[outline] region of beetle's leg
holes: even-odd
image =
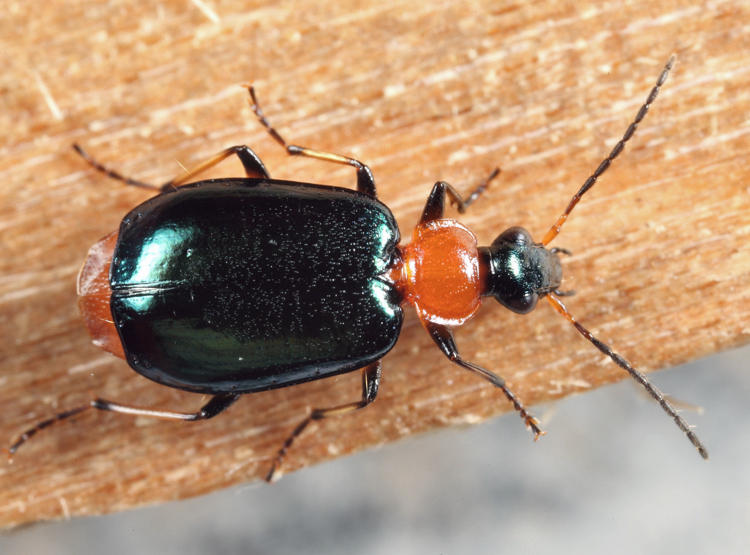
[[[312,149],[296,145],[288,144],[270,123],[264,114],[257,100],[253,86],[248,85],[243,85],[248,89],[251,99],[250,106],[259,121],[266,129],[275,141],[285,148],[288,154],[305,156],[335,163],[353,166],[356,170],[357,174],[357,191],[376,197],[376,188],[374,178],[370,169],[367,165],[355,159],[332,153]]]
[[[373,402],[377,396],[381,375],[381,364],[379,360],[362,369],[362,399],[358,401],[327,408],[314,408],[306,418],[297,425],[278,451],[270,469],[265,478],[266,482],[271,482],[275,474],[281,466],[284,458],[295,440],[307,427],[313,421],[318,420],[351,412],[363,408]]]
[[[188,170],[185,174],[170,181],[159,187],[163,191],[171,190],[187,182],[197,175],[214,166],[229,157],[236,154],[242,163],[244,167],[247,177],[254,178],[262,178],[269,179],[270,175],[262,162],[256,153],[251,149],[244,145],[236,145],[223,150],[210,158]]]
[[[496,168],[487,179],[478,185],[465,200],[461,196],[452,185],[443,181],[436,182],[427,200],[420,220],[420,224],[424,224],[443,217],[445,209],[445,199],[447,195],[452,203],[455,205],[460,213],[464,213],[467,207],[479,197],[487,188],[491,180],[495,178],[500,172],[499,168]]]
[[[458,192],[448,182],[440,181],[435,183],[427,200],[419,223],[424,224],[443,217],[445,210],[445,202],[446,194],[451,198],[460,213],[465,212],[466,203]]]
[[[475,364],[465,360],[460,356],[451,330],[447,327],[422,320],[423,325],[444,354],[453,362],[481,376],[492,383],[496,387],[500,388],[534,434],[536,439],[544,434],[537,419],[528,413],[523,405],[508,387],[507,387],[503,378]]]
[[[95,169],[113,179],[121,181],[128,185],[149,189],[160,190],[159,186],[143,182],[130,178],[126,177],[119,173],[103,165],[86,152],[81,146],[75,143],[72,146],[75,151],[90,165]]]
[[[146,409],[124,405],[99,398],[94,399],[87,404],[59,413],[53,417],[40,422],[20,435],[16,441],[9,448],[9,456],[13,455],[23,444],[40,431],[56,423],[70,418],[90,409],[94,409],[138,416],[145,416],[168,419],[188,421],[204,420],[214,417],[229,407],[239,398],[240,394],[232,393],[224,393],[213,396],[199,411],[192,413],[184,413]]]
[[[205,161],[188,170],[185,174],[160,186],[150,184],[126,177],[100,163],[89,154],[78,144],[73,144],[74,150],[88,163],[97,170],[112,178],[123,182],[129,185],[158,190],[163,192],[174,189],[178,186],[186,182],[196,175],[212,167],[235,153],[244,166],[247,177],[266,178],[270,177],[260,158],[248,146],[240,145],[227,148]]]
[[[492,180],[493,180],[499,175],[501,171],[499,167],[496,167],[485,180],[479,183],[471,192],[463,203],[464,209],[470,205],[475,201],[485,192]]]

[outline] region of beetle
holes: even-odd
[[[240,396],[362,369],[361,399],[334,407],[314,408],[295,428],[275,455],[265,480],[272,481],[294,441],[311,422],[363,408],[375,400],[381,379],[381,358],[395,345],[403,322],[403,305],[413,306],[424,328],[449,361],[484,378],[502,391],[536,438],[543,433],[538,423],[499,375],[463,358],[451,332],[475,315],[483,297],[493,297],[512,312],[528,314],[543,297],[589,341],[637,380],[675,422],[705,459],[706,448],[662,393],[638,370],[574,319],[560,298],[571,293],[561,290],[562,268],[559,256],[568,250],[546,246],[557,236],[574,207],[621,152],[666,81],[674,59],[670,58],[627,131],[571,200],[567,207],[538,244],[524,228],[509,227],[488,246],[479,246],[471,230],[444,215],[446,198],[463,213],[499,173],[498,168],[465,198],[443,180],[434,184],[410,243],[404,245],[391,210],[377,198],[374,177],[368,166],[353,158],[287,143],[265,117],[252,86],[246,85],[252,110],[271,137],[289,153],[354,167],[357,190],[307,183],[272,179],[259,157],[246,145],[230,147],[160,187],[125,177],[98,162],[78,145],[73,148],[94,168],[129,185],[158,189],[159,193],[131,210],[116,230],[91,247],[78,279],[81,312],[96,345],[124,359],[136,372],[160,384],[212,396],[198,412],[186,413],[138,408],[99,398],[38,423],[19,436],[9,449],[11,455],[38,431],[90,409],[187,421],[210,419],[230,407]],[[191,181],[195,176],[231,156],[239,157],[247,177]]]

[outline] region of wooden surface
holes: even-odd
[[[621,135],[671,53],[678,57],[671,77],[631,144],[575,212],[556,243],[575,252],[564,260],[564,287],[579,291],[566,305],[581,321],[644,371],[664,368],[747,342],[750,337],[750,185],[750,77],[747,5],[737,1],[590,4],[467,2],[427,3],[195,2],[50,2],[35,7],[17,2],[0,20],[3,64],[0,118],[0,403],[3,408],[0,437],[9,440],[35,421],[88,400],[94,394],[136,405],[193,411],[204,399],[151,383],[90,343],[76,309],[75,276],[89,246],[118,225],[121,216],[149,193],[114,183],[88,168],[69,148],[75,140],[128,176],[159,183],[230,144],[248,144],[259,153],[274,177],[349,185],[354,172],[309,160],[290,160],[251,117],[240,82],[254,82],[271,120],[288,139],[303,145],[355,156],[372,165],[382,199],[392,208],[407,239],[434,180],[445,179],[464,191],[500,164],[504,173],[463,219],[485,245],[509,225],[523,225],[539,239],[575,191]],[[0,464],[0,523],[5,526],[70,515],[95,514],[200,494],[262,476],[280,443],[311,406],[326,406],[358,397],[359,379],[355,374],[247,397],[213,421],[185,424],[92,413],[42,434],[18,453],[12,465]],[[501,393],[444,359],[410,313],[397,348],[384,359],[384,377],[377,403],[358,415],[328,421],[302,437],[288,458],[286,471],[437,427],[477,422],[509,409]],[[487,301],[477,317],[456,334],[464,356],[502,374],[527,404],[581,392],[624,376],[544,303],[530,316],[517,316]],[[687,456],[698,456],[666,417],[654,427]],[[240,175],[240,164],[226,162],[213,175]],[[708,398],[688,401],[711,406]]]

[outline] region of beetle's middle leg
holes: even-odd
[[[362,369],[362,396],[361,400],[327,408],[313,408],[310,413],[292,432],[278,451],[270,469],[265,478],[267,482],[273,481],[274,475],[280,467],[289,449],[295,440],[307,427],[312,422],[318,420],[351,412],[365,407],[374,401],[378,392],[381,375],[381,362],[377,361]]]
[[[362,193],[367,194],[373,197],[377,197],[374,178],[370,169],[367,165],[355,159],[348,157],[328,152],[320,151],[296,145],[288,144],[270,123],[264,114],[257,100],[254,89],[251,85],[245,85],[249,92],[251,100],[251,108],[261,124],[264,126],[273,139],[283,147],[284,147],[288,154],[305,156],[335,163],[353,166],[356,170],[357,174],[357,190]]]

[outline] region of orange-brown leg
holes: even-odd
[[[78,144],[74,144],[73,148],[84,160],[97,170],[112,178],[133,186],[152,189],[164,192],[175,188],[190,181],[195,176],[211,168],[232,155],[237,155],[244,167],[247,177],[254,178],[270,178],[268,172],[259,157],[248,147],[244,145],[236,145],[223,150],[210,158],[190,169],[182,175],[167,182],[160,186],[146,183],[124,176],[99,162],[89,154]]]
[[[241,394],[229,393],[214,395],[199,411],[191,413],[174,412],[140,408],[124,405],[99,398],[94,399],[87,404],[60,413],[38,423],[21,434],[16,441],[12,443],[8,450],[10,457],[25,443],[40,431],[57,423],[68,419],[90,409],[94,409],[138,416],[145,416],[166,419],[189,421],[205,420],[213,417],[224,411],[239,398]]]
[[[339,164],[349,165],[355,168],[357,175],[357,190],[370,196],[377,197],[374,178],[370,169],[367,165],[355,159],[333,153],[315,150],[310,148],[300,146],[287,143],[277,130],[273,127],[265,116],[259,104],[253,87],[249,85],[245,85],[249,92],[251,108],[261,124],[263,125],[274,140],[286,150],[288,154],[304,156]]]

